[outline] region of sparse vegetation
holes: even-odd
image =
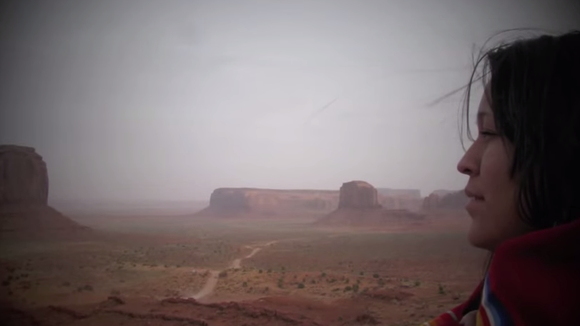
[[[438,285],[438,293],[441,295],[445,295],[446,293],[445,287],[440,283]]]
[[[352,233],[330,238],[311,231],[293,234],[289,231],[272,235],[300,239],[286,242],[282,240],[278,245],[262,250],[251,259],[243,260],[239,270],[227,269],[233,260],[248,254],[248,250],[235,251],[249,243],[257,243],[268,237],[262,229],[251,232],[242,227],[234,231],[195,231],[195,236],[205,234],[202,241],[184,245],[187,240],[176,243],[172,240],[164,244],[147,244],[136,250],[136,244],[119,249],[123,244],[100,244],[98,249],[90,248],[93,244],[68,248],[65,255],[56,258],[49,253],[43,261],[40,257],[31,260],[30,266],[19,264],[13,274],[6,273],[8,264],[0,268],[1,291],[11,299],[30,303],[37,293],[41,304],[47,304],[47,298],[78,296],[80,301],[108,295],[130,298],[134,296],[154,296],[164,298],[175,296],[186,296],[199,291],[208,280],[213,278],[209,271],[219,271],[215,300],[228,300],[228,295],[239,295],[253,300],[262,297],[280,298],[289,295],[316,300],[348,303],[362,293],[375,302],[369,309],[380,306],[385,312],[379,324],[397,324],[388,319],[389,309],[404,311],[411,325],[419,324],[459,300],[459,291],[469,291],[463,284],[468,284],[467,277],[460,276],[449,289],[439,282],[444,272],[458,270],[458,266],[468,265],[473,259],[455,248],[462,238],[445,235],[432,236],[428,235],[370,234],[360,235]],[[364,313],[348,313],[357,309],[353,300],[353,308],[341,310],[338,306],[332,322],[324,323],[332,326],[356,324],[356,318]],[[314,305],[295,314],[309,319],[317,313],[318,307]],[[447,264],[433,271],[427,267],[437,262],[440,256]],[[436,297],[424,305],[422,295],[433,293]],[[56,261],[64,267],[52,271],[50,266]],[[219,243],[217,237],[224,238],[228,235],[228,242]],[[339,313],[342,323],[336,324],[336,317]],[[436,289],[448,295],[435,295]],[[411,269],[405,264],[406,260],[413,264]],[[407,299],[407,295],[414,296],[412,300]]]

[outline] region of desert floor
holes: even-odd
[[[314,228],[312,218],[235,220],[194,218],[190,216],[81,216],[72,219],[95,230],[90,236],[46,239],[0,240],[0,296],[4,325],[340,325],[417,325],[456,305],[466,298],[482,277],[485,254],[469,246],[465,235],[470,218],[461,214],[451,217],[441,213],[429,217],[428,222],[411,228],[363,230]]]

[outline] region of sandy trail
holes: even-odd
[[[201,299],[213,293],[217,285],[219,279],[219,275],[221,271],[217,270],[211,270],[208,279],[202,289],[197,293],[191,297],[197,300]],[[271,246],[279,241],[275,240],[262,245],[246,245],[245,247],[253,250],[249,254],[243,257],[234,259],[230,265],[229,269],[240,269],[241,267],[242,260],[250,258],[254,256],[265,247]]]
[[[219,275],[219,271],[213,270],[214,271],[210,271],[209,277],[203,288],[196,294],[191,297],[195,299],[197,300],[202,298],[212,293],[216,286],[218,281]]]

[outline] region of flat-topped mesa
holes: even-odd
[[[425,209],[464,209],[465,205],[468,203],[469,199],[465,194],[464,191],[459,191],[437,190],[432,193],[428,196],[424,198],[422,207]]]
[[[217,188],[211,194],[209,207],[196,215],[226,217],[242,216],[267,215],[273,216],[278,215],[300,213],[326,213],[331,211],[337,207],[339,194],[338,191],[322,190],[291,190],[269,189],[245,188]]]
[[[381,207],[378,200],[378,192],[372,185],[364,181],[351,181],[342,184],[340,191],[339,209],[380,209]]]
[[[24,205],[28,206],[47,205],[48,195],[48,176],[46,164],[41,156],[36,152],[34,148],[14,145],[0,145],[0,206],[15,205],[20,206]]]

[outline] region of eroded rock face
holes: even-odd
[[[468,203],[469,199],[465,194],[464,191],[438,191],[432,193],[423,200],[423,209],[464,209],[465,205]]]
[[[210,215],[226,217],[248,215],[256,214],[261,215],[274,215],[304,212],[319,212],[324,213],[329,212],[337,207],[339,194],[338,191],[321,190],[289,190],[267,189],[245,188],[218,188],[212,192],[209,207],[197,215]]]
[[[352,181],[344,183],[343,184],[340,189],[339,209],[375,209],[382,208],[378,201],[378,192],[373,186],[366,182],[362,181]]]
[[[381,188],[377,188],[379,199],[379,204],[383,207],[387,209],[392,209],[396,210],[400,209],[404,209],[413,211],[418,210],[421,208],[423,200],[419,189],[401,189]]]
[[[81,236],[83,238],[92,234],[90,229],[82,226],[70,219],[48,205],[48,175],[46,165],[42,158],[33,148],[13,145],[0,145],[0,230],[1,236],[13,239],[33,239],[50,238],[67,239],[71,237]]]
[[[48,198],[48,176],[46,164],[34,148],[14,145],[0,145],[0,206],[5,205],[46,205]]]

